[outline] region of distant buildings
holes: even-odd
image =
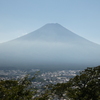
[[[76,74],[81,70],[58,70],[60,71],[50,72],[43,72],[39,71],[42,73],[37,76],[36,77],[36,78],[32,83],[35,88],[39,88],[39,89],[44,86],[50,84],[64,83],[68,81],[69,81],[69,79],[75,76],[76,76]],[[7,80],[11,79],[15,79],[16,80],[24,77],[28,74],[31,76],[29,77],[33,77],[36,72],[40,70],[38,69],[23,70],[19,69],[20,70],[0,70],[0,79]]]

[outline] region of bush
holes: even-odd
[[[34,93],[34,89],[29,87],[32,85],[31,84],[31,82],[34,78],[29,79],[28,76],[24,77],[23,79],[17,80],[1,80],[0,83],[0,100],[32,100],[33,95]]]

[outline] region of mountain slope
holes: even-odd
[[[78,41],[83,42],[81,41],[87,42],[85,41],[89,42],[89,41],[81,37],[65,28],[59,24],[55,23],[55,24],[50,23],[52,24],[47,24],[42,27],[39,29],[26,35],[16,39],[16,40],[20,41],[18,40],[22,41],[22,40],[26,41],[24,40],[28,41],[32,41],[36,40],[41,41],[42,40],[43,41],[58,42],[62,41],[60,42],[69,42],[67,41],[71,42],[72,41],[73,42]]]
[[[0,66],[20,66],[18,67],[23,66],[21,67],[27,66],[35,68],[46,67],[55,68],[53,67],[69,68],[67,67],[76,68],[86,66],[94,66],[99,64],[100,60],[99,53],[100,55],[100,46],[81,37],[68,30],[62,26],[58,24],[54,24],[50,23],[52,24],[47,24],[42,27],[39,29],[26,35],[11,41],[4,43],[0,45]]]

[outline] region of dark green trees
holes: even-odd
[[[33,78],[30,78],[26,77],[18,81],[14,80],[1,80],[0,83],[0,100],[32,100],[32,97],[34,96],[34,99],[33,100],[55,100],[59,99],[74,100],[100,100],[100,66],[96,66],[98,67],[88,68],[83,71],[79,73],[81,74],[75,76],[75,77],[71,79],[66,83],[59,83],[55,85],[51,84],[53,85],[45,86],[45,87],[40,95],[35,94],[35,97],[34,94],[35,92],[35,90],[31,87],[32,79]]]
[[[78,75],[72,79],[70,80],[71,84],[71,88],[72,87],[69,92],[68,95],[69,93],[70,97],[74,98],[76,100],[76,99],[85,100],[99,100],[100,98],[100,78],[99,80],[100,76],[100,66],[93,68],[88,68],[84,71],[81,72],[80,75]],[[71,89],[73,91],[74,90],[75,91],[72,97],[70,93]]]
[[[61,84],[58,84],[54,86],[53,91],[53,92],[59,96],[63,96],[63,94],[66,94],[66,98],[67,97],[73,100],[100,100],[100,66],[99,66],[92,68],[88,68],[81,72],[80,73],[80,74],[69,80],[69,82]]]
[[[30,89],[31,84],[31,80],[29,79],[27,78],[29,77],[26,77],[18,81],[14,80],[1,80],[0,83],[0,100],[31,100],[34,92],[33,91],[31,87]]]

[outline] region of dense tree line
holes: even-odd
[[[33,98],[37,93],[36,91],[32,86],[31,88],[32,80],[35,78],[30,78],[27,76],[22,79],[18,80],[1,80],[0,83],[0,100],[49,100],[47,99],[52,100],[56,99],[60,100],[61,98],[65,98],[67,100],[100,100],[100,66],[96,66],[98,67],[94,67],[88,68],[81,72],[73,78],[72,78],[66,83],[59,83],[55,85],[51,84],[52,85],[45,86],[43,90],[44,92],[37,96]]]
[[[32,81],[34,78],[33,76],[33,78],[29,78],[28,74],[27,76],[24,77],[24,78],[17,80],[0,80],[0,100],[32,100],[32,98],[35,93],[35,91],[33,87],[31,87]]]
[[[52,92],[53,92],[57,95],[59,96],[57,97],[62,97],[65,93],[65,97],[67,97],[73,100],[100,100],[100,66],[96,66],[98,67],[88,68],[83,71],[79,73],[81,74],[75,76],[75,77],[69,80],[69,82],[60,84],[59,83],[53,87]]]

